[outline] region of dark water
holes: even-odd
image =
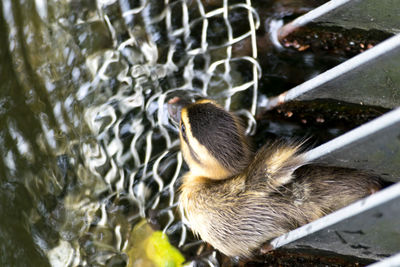
[[[239,111],[248,121],[250,131],[253,126],[257,99],[283,91],[342,61],[328,57],[314,61],[313,56],[275,50],[271,44],[259,57],[262,73],[258,91],[255,82],[259,73],[254,62],[240,57],[253,55],[246,43],[251,35],[233,46],[233,52],[229,49],[230,39],[246,34],[251,26],[248,9],[237,6],[225,19],[222,12],[209,19],[210,27],[204,32],[204,14],[222,7],[222,2],[211,1],[203,6],[200,1],[172,1],[168,6],[160,1],[87,1],[1,0],[0,5],[0,197],[0,266],[122,266],[135,260],[127,258],[126,252],[130,245],[129,237],[133,227],[145,217],[155,229],[163,230],[169,237],[172,244],[179,247],[186,258],[207,265],[216,260],[212,253],[199,257],[196,253],[201,246],[182,223],[176,207],[176,189],[179,185],[179,177],[185,169],[178,147],[176,131],[166,115],[165,102],[174,95],[203,96],[212,97],[228,108]],[[307,10],[283,9],[276,0],[270,7],[278,8],[274,19],[290,18]],[[266,34],[272,17],[265,20],[275,9],[271,9],[261,17],[259,39]],[[229,23],[237,25],[229,37]],[[293,71],[300,66],[307,66],[300,74]],[[274,130],[275,125],[269,125],[269,131],[281,132],[281,128]],[[264,10],[262,4],[256,11]],[[254,24],[258,19],[254,13]]]
[[[72,61],[76,60],[72,48],[68,48],[68,37],[57,31],[56,27],[46,26],[40,19],[33,1],[3,1],[0,6],[1,61],[0,118],[1,122],[0,135],[1,149],[0,172],[1,181],[0,206],[2,217],[0,230],[1,250],[0,262],[2,266],[49,266],[45,251],[55,245],[61,234],[60,227],[64,222],[65,213],[62,207],[62,198],[69,189],[70,183],[67,179],[66,168],[60,168],[60,156],[68,154],[79,156],[70,142],[80,143],[82,138],[90,140],[84,125],[79,125],[82,118],[80,105],[75,100],[76,86],[85,80],[83,75],[75,80],[71,75],[75,66],[67,63],[67,56]],[[79,72],[79,64],[75,69]]]
[[[209,41],[215,46],[212,53],[204,52],[188,56],[187,51],[202,48],[195,28],[191,36],[173,35],[175,30],[183,27],[182,22],[170,14],[175,10],[189,10],[192,17],[200,16],[197,4],[188,7],[182,2],[171,3],[168,14],[161,13],[167,8],[159,2],[122,1],[18,1],[1,1],[0,8],[1,45],[0,134],[1,151],[0,164],[0,206],[2,217],[0,224],[0,265],[5,266],[119,266],[137,260],[127,258],[126,252],[130,246],[129,237],[132,229],[144,216],[157,229],[164,230],[173,245],[181,245],[181,249],[189,259],[192,252],[185,252],[185,245],[190,244],[190,240],[176,210],[175,191],[183,160],[177,150],[176,131],[168,121],[165,111],[165,100],[173,93],[196,95],[219,94],[216,98],[229,107],[231,99],[222,88],[245,82],[235,70],[223,68],[210,74],[205,71],[215,60],[226,57],[226,49],[220,50],[218,41]],[[239,102],[238,107],[247,108]]]

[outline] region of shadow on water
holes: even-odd
[[[42,22],[33,1],[1,1],[0,6],[0,75],[1,79],[0,92],[0,140],[1,144],[0,171],[0,208],[2,216],[0,223],[0,266],[49,266],[48,251],[57,244],[61,236],[67,234],[59,227],[67,223],[65,219],[66,213],[62,203],[67,191],[71,190],[73,175],[67,175],[60,165],[60,156],[68,153],[75,154],[73,144],[80,143],[79,139],[85,139],[84,127],[81,122],[79,106],[71,97],[71,85],[74,81],[70,79],[71,69],[61,55],[68,49],[64,39],[59,39],[58,33],[52,33],[52,29]],[[79,158],[75,156],[76,166],[80,164]]]
[[[0,6],[0,77],[1,81],[0,90],[0,139],[1,145],[0,172],[0,213],[3,217],[0,221],[0,265],[5,266],[49,266],[47,258],[37,248],[33,240],[28,216],[36,205],[33,198],[28,191],[25,184],[34,170],[33,166],[35,162],[28,163],[26,158],[21,155],[20,150],[24,153],[27,145],[33,150],[37,150],[34,133],[41,132],[40,124],[27,103],[29,102],[13,66],[13,59],[9,49],[7,24],[3,16],[4,9]],[[36,161],[45,159],[37,155]],[[36,162],[37,166],[41,165]]]

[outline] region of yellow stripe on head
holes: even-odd
[[[247,145],[243,141],[243,134],[242,129],[238,127],[236,118],[230,113],[226,111],[211,100],[205,99],[183,108],[181,112],[181,127],[180,131],[181,147],[184,156],[193,174],[213,179],[224,179],[233,176],[243,169],[243,167],[247,161],[248,150]]]
[[[181,112],[181,123],[185,126],[186,141],[183,135],[182,130],[180,131],[181,147],[182,152],[185,159],[190,169],[191,173],[195,176],[199,176],[208,178],[213,179],[223,179],[227,178],[231,175],[229,171],[221,165],[219,161],[212,155],[206,147],[199,143],[197,139],[193,137],[186,108],[183,108]]]

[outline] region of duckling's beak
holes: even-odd
[[[184,99],[178,97],[174,97],[168,101],[168,108],[169,116],[173,122],[174,123],[177,125],[179,125],[181,117],[181,112],[182,108],[189,104],[190,104],[190,102]]]

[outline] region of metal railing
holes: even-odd
[[[389,39],[300,85],[271,99],[267,104],[270,109],[286,102],[321,99],[332,99],[362,105],[379,106],[393,110],[371,121],[308,152],[309,159],[330,165],[355,168],[374,173],[392,182],[400,182],[400,107],[400,46],[400,26],[398,13],[400,6],[392,1],[349,1],[331,1],[288,24],[283,27],[282,31],[289,35],[298,28],[305,27],[310,23],[348,28],[360,28],[364,30],[380,30],[397,34]],[[320,250],[374,260],[380,260],[400,252],[400,184],[397,183],[364,199],[286,234],[273,240],[272,244],[275,248],[286,249],[305,248],[311,250]],[[400,266],[398,254],[372,266]]]

